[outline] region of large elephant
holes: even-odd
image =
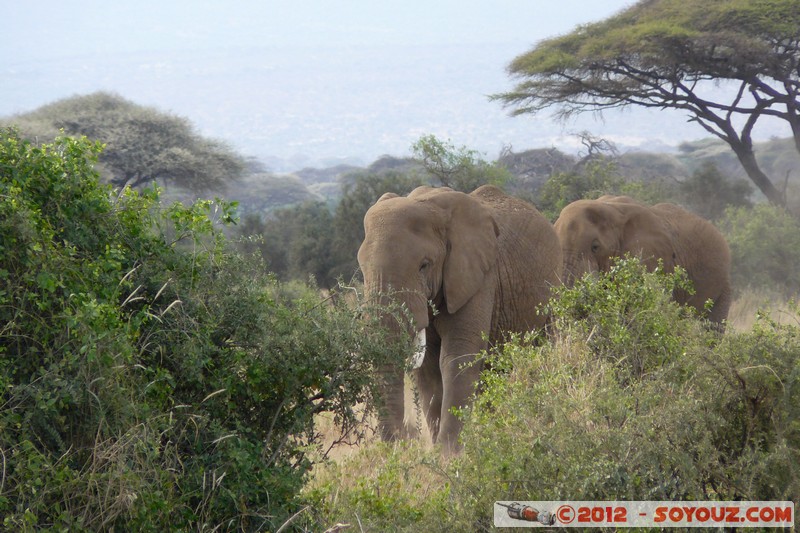
[[[678,290],[674,296],[678,302],[692,306],[720,328],[727,316],[731,301],[730,264],[730,250],[724,237],[711,223],[673,204],[665,203],[649,206],[624,196],[604,196],[596,200],[580,200],[567,205],[562,211],[554,226],[562,246],[565,281],[569,285],[588,271],[608,271],[612,259],[627,254],[638,256],[651,271],[662,261],[666,271],[671,272],[677,264],[684,268],[695,289],[694,296]],[[706,315],[705,304],[709,299],[714,303]]]
[[[421,365],[413,371],[427,423],[433,440],[441,443],[446,454],[457,450],[461,423],[451,410],[468,405],[482,368],[478,355],[490,344],[502,341],[504,332],[523,332],[543,326],[546,319],[535,308],[549,299],[552,286],[559,284],[562,261],[559,241],[550,223],[530,204],[506,195],[494,186],[483,186],[469,194],[442,188],[418,187],[405,198],[387,192],[368,211],[364,220],[365,238],[358,252],[358,261],[364,276],[366,294],[371,297],[390,298],[405,305],[413,317],[413,325],[402,325],[387,315],[384,324],[398,334],[411,335],[424,331],[426,343]],[[385,410],[379,417],[382,438],[388,440],[402,436],[404,411],[403,368],[399,365],[383,369]]]

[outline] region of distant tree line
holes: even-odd
[[[119,188],[125,186],[141,189],[154,183],[167,188],[161,192],[161,203],[179,200],[188,205],[212,191],[226,199],[238,201],[241,218],[232,239],[242,251],[260,256],[269,271],[282,280],[313,280],[325,288],[358,275],[355,256],[363,237],[363,216],[372,203],[386,191],[405,195],[419,185],[446,186],[468,192],[485,183],[492,183],[534,204],[553,221],[568,202],[609,193],[626,194],[647,202],[669,201],[678,203],[728,228],[735,257],[734,278],[742,285],[768,286],[793,295],[800,289],[792,251],[780,244],[789,242],[797,217],[786,213],[750,209],[764,197],[743,180],[741,162],[723,141],[707,140],[681,144],[678,154],[620,153],[612,143],[586,132],[579,134],[584,150],[576,157],[552,148],[515,153],[506,148],[495,162],[486,161],[477,151],[428,135],[411,146],[412,158],[382,157],[366,169],[342,168],[334,182],[324,182],[321,172],[314,180],[314,193],[300,177],[274,175],[256,160],[243,158],[222,144],[197,135],[187,120],[134,104],[113,94],[99,93],[62,100],[28,113],[7,118],[0,122],[14,125],[25,138],[45,141],[62,131],[71,135],[85,135],[106,144],[96,164],[103,180]],[[785,177],[780,193],[791,209],[798,201],[788,183],[797,174],[798,158],[791,138],[758,144],[760,168]],[[757,268],[758,261],[770,261],[770,267]],[[776,224],[781,231],[769,231]]]
[[[416,165],[377,165],[369,170],[353,172],[342,177],[340,200],[333,206],[319,201],[278,209],[266,215],[252,214],[244,217],[235,231],[237,245],[245,252],[261,256],[268,269],[281,279],[315,280],[320,286],[331,287],[339,280],[349,281],[358,275],[356,253],[364,237],[363,218],[370,206],[385,192],[405,195],[419,185],[440,185],[444,182],[457,189],[469,192],[483,183],[492,183],[531,202],[551,220],[555,220],[564,206],[577,199],[598,197],[604,194],[625,194],[649,203],[672,202],[680,204],[729,230],[738,266],[734,276],[739,286],[744,287],[756,280],[758,285],[789,293],[800,290],[793,261],[785,262],[791,250],[780,250],[792,228],[800,229],[793,217],[769,210],[753,211],[753,187],[745,180],[729,178],[709,160],[697,166],[690,176],[679,180],[672,176],[651,176],[644,180],[629,175],[630,168],[610,144],[601,149],[588,150],[584,157],[563,164],[545,180],[534,187],[531,181],[511,173],[501,160],[491,163],[482,160],[475,152],[432,137],[423,137],[414,147]],[[753,240],[753,223],[764,232],[776,216],[782,223],[781,237],[765,234]],[[770,267],[757,267],[758,260],[775,257]],[[765,255],[764,249],[775,249],[776,253]],[[489,178],[481,182],[481,174]]]

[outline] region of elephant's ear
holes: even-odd
[[[624,227],[621,239],[620,254],[629,253],[633,256],[639,256],[648,269],[652,270],[657,266],[658,260],[662,260],[666,271],[671,272],[675,265],[675,251],[673,241],[668,229],[660,217],[655,214],[650,207],[643,205],[631,205],[628,209],[628,217]]]
[[[449,193],[458,196],[457,201],[453,203],[450,220],[446,231],[448,252],[443,269],[443,287],[447,310],[451,314],[456,312],[469,301],[472,296],[485,285],[487,274],[491,271],[497,260],[499,230],[490,210],[473,198],[462,193]]]

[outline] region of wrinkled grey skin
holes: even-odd
[[[678,302],[692,306],[720,329],[727,316],[731,301],[730,267],[731,263],[729,247],[723,235],[709,222],[673,204],[664,203],[648,206],[625,196],[604,196],[596,200],[580,200],[570,204],[564,208],[554,226],[562,246],[565,282],[569,285],[588,272],[608,271],[612,259],[627,254],[640,257],[649,270],[653,270],[661,259],[667,272],[671,272],[678,264],[686,270],[696,292],[692,295],[677,290],[674,296]],[[706,316],[705,301],[713,300],[713,305]]]
[[[536,306],[548,300],[553,286],[559,283],[562,264],[561,247],[551,224],[529,204],[508,196],[493,186],[484,186],[469,194],[442,188],[419,187],[405,197],[386,193],[365,215],[365,238],[358,253],[359,264],[364,275],[366,295],[379,299],[388,295],[405,304],[413,317],[413,325],[403,326],[390,316],[384,317],[386,326],[399,335],[412,335],[421,330],[426,331],[427,343],[421,366],[414,371],[423,409],[433,440],[441,443],[446,454],[458,451],[461,422],[451,411],[469,404],[483,364],[476,357],[490,343],[500,343],[504,331],[522,332],[543,326],[546,318],[536,313]],[[387,408],[380,418],[381,436],[388,441],[402,436],[404,412],[403,370],[400,366],[380,369],[385,381],[384,400]]]

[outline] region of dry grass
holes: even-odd
[[[361,426],[349,435],[342,435],[340,430],[336,425],[330,413],[319,414],[316,420],[317,429],[322,435],[321,453],[326,455],[328,459],[339,460],[350,456],[356,453],[362,448],[379,439],[377,428],[377,418],[373,415],[363,415]],[[407,376],[405,382],[405,427],[407,436],[411,439],[418,440],[425,449],[432,449],[433,447],[423,414],[415,398],[414,387],[411,379]],[[360,433],[360,437],[356,433]]]
[[[448,482],[453,483],[447,468],[448,461],[419,438],[386,443],[375,440],[361,444],[357,449],[332,461],[317,464],[310,476],[303,492],[316,502],[315,509],[329,531],[339,527],[354,531],[382,531],[396,528],[397,523],[416,521],[413,517],[424,514],[422,510],[441,499]]]
[[[759,312],[767,312],[776,322],[784,324],[800,324],[800,318],[797,313],[793,311],[789,301],[781,295],[764,291],[754,291],[749,289],[742,292],[733,303],[729,312],[728,321],[732,330],[742,332],[751,330],[755,323]]]
[[[411,380],[406,378],[406,429],[410,438],[392,443],[381,442],[377,428],[377,421],[374,416],[366,418],[361,429],[364,434],[363,438],[349,444],[343,442],[330,447],[339,437],[339,432],[330,417],[318,420],[325,442],[324,451],[330,448],[326,460],[318,462],[310,474],[303,491],[317,502],[316,511],[325,521],[326,531],[378,531],[395,518],[386,518],[376,523],[375,511],[388,504],[395,511],[402,509],[422,509],[441,492],[447,482],[446,461],[432,446],[423,417],[415,405]],[[418,420],[422,425],[422,434],[418,430]]]

